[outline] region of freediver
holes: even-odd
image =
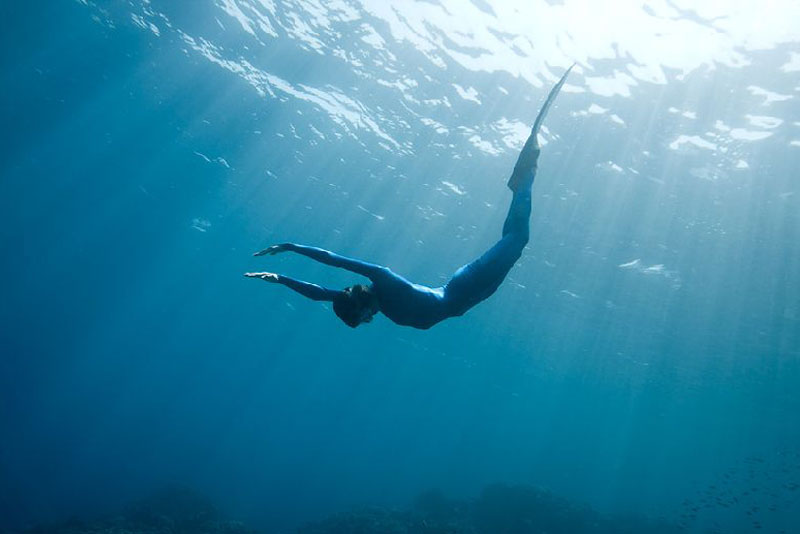
[[[434,288],[414,283],[395,273],[387,267],[341,256],[323,249],[291,243],[274,245],[255,253],[254,256],[273,255],[284,252],[294,252],[330,266],[345,269],[368,278],[372,283],[368,285],[359,284],[340,290],[334,290],[271,272],[245,273],[245,276],[283,285],[312,300],[332,302],[335,314],[351,328],[369,322],[380,312],[397,324],[422,329],[427,329],[448,318],[462,315],[468,310],[494,293],[518,259],[529,240],[529,221],[531,213],[531,193],[540,151],[537,136],[544,117],[564,83],[574,64],[565,73],[549,94],[536,119],[530,135],[522,149],[508,183],[513,195],[500,240],[478,259],[458,269],[444,286]]]

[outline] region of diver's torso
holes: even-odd
[[[375,280],[373,286],[378,296],[380,311],[396,324],[422,329],[427,329],[446,318],[452,316],[444,299],[443,288],[432,288],[413,283],[391,272],[385,279]]]

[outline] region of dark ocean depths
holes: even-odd
[[[800,3],[775,2],[427,0],[52,1],[2,3],[0,198],[0,530],[50,532],[240,532],[232,517],[261,532],[362,533],[800,532]],[[505,182],[547,90],[574,60],[577,64],[545,124],[529,246],[499,292],[470,312],[425,331],[398,327],[383,317],[352,331],[325,306],[280,287],[241,277],[244,271],[270,270],[338,288],[361,280],[293,255],[253,258],[251,252],[285,240],[317,245],[388,266],[416,281],[436,285],[495,243],[510,199]]]

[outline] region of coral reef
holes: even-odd
[[[493,485],[486,488],[477,499],[461,501],[448,499],[435,490],[419,495],[409,510],[390,510],[378,508],[364,508],[338,514],[321,521],[307,525],[299,530],[299,534],[546,534],[672,534],[682,531],[678,526],[653,522],[638,517],[605,517],[586,506],[577,505],[537,488],[526,486]]]
[[[448,499],[439,491],[428,491],[418,496],[408,508],[363,507],[336,514],[322,520],[309,523],[296,530],[298,534],[599,534],[673,534],[681,531],[679,527],[667,524],[658,524],[636,517],[605,517],[587,506],[577,505],[538,488],[527,486],[492,485],[486,488],[478,498],[469,500]],[[255,534],[239,522],[226,520],[208,500],[185,488],[169,488],[131,505],[120,516],[92,521],[72,520],[56,524],[44,525],[27,530],[23,534]]]
[[[120,514],[114,517],[92,520],[71,519],[60,523],[42,525],[26,530],[23,534],[251,534],[255,532],[236,521],[224,519],[208,499],[187,488],[181,487],[169,487],[131,505]]]

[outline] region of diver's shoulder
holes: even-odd
[[[371,277],[373,284],[378,287],[382,287],[387,290],[398,291],[416,290],[416,284],[387,267],[382,267],[380,272],[375,276]]]
[[[379,266],[376,270],[376,272],[380,278],[388,280],[403,281],[408,282],[406,279],[394,271],[390,268],[385,266]]]

